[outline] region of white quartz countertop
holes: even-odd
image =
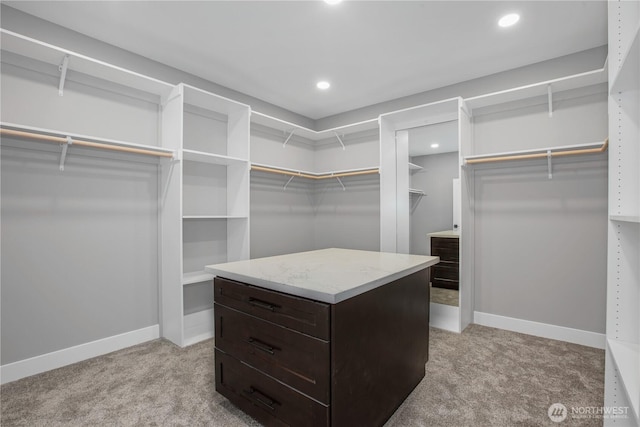
[[[434,237],[455,238],[460,238],[460,230],[458,229],[456,230],[448,230],[430,233],[426,235],[429,237]]]
[[[438,263],[440,257],[332,248],[319,250],[205,266],[205,270],[215,275],[269,289],[329,303],[337,303]]]

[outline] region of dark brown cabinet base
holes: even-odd
[[[328,304],[288,295],[217,277],[215,281],[216,341],[216,390],[244,411],[266,425],[315,426],[380,426],[389,418],[424,376],[428,353],[429,268],[428,268],[336,304]]]
[[[444,288],[454,290],[459,290],[459,239],[448,237],[431,237],[431,255],[440,257],[440,262],[435,266],[432,274],[431,281],[433,287]]]

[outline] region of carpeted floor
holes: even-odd
[[[431,328],[430,353],[426,376],[386,424],[387,427],[414,426],[600,426],[603,422],[598,419],[575,419],[570,416],[560,424],[553,423],[546,413],[552,403],[561,403],[568,407],[599,407],[603,405],[604,351],[475,325],[471,325],[461,335]],[[157,340],[4,385],[1,389],[1,426],[259,426],[256,422],[241,412],[214,391],[213,341],[209,340],[182,350],[165,340]]]

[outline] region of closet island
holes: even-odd
[[[425,375],[425,364],[428,360],[429,286],[430,267],[438,263],[437,257],[332,248],[207,266],[206,271],[215,274],[214,286],[216,390],[241,409],[267,425],[315,425],[320,426],[383,425]]]

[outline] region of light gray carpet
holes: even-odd
[[[559,424],[551,422],[546,413],[551,403],[562,403],[566,406],[603,406],[604,351],[495,329],[472,325],[459,335],[431,328],[430,353],[426,376],[387,423],[386,427],[415,426],[602,426],[601,420],[568,419]],[[214,391],[213,341],[209,340],[183,350],[163,340],[157,340],[83,362],[4,385],[1,389],[1,426],[259,426]]]

